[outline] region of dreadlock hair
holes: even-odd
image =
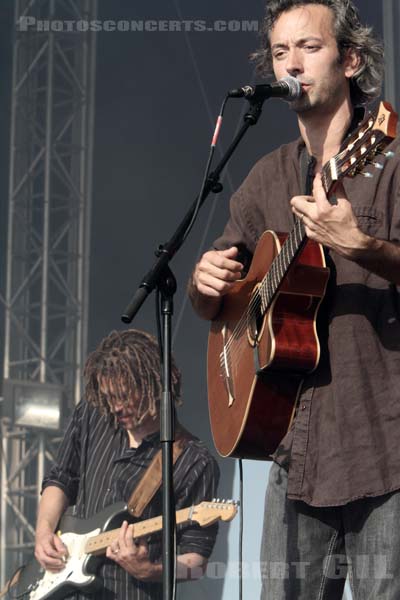
[[[261,32],[262,47],[251,55],[251,59],[257,62],[256,71],[263,76],[268,76],[272,74],[272,55],[270,45],[270,34],[277,20],[283,13],[302,6],[311,5],[322,5],[327,7],[332,11],[334,18],[334,30],[341,62],[345,58],[346,52],[350,49],[356,52],[360,58],[360,66],[350,81],[351,98],[353,105],[365,104],[380,95],[384,72],[383,44],[373,35],[371,27],[366,27],[361,24],[358,11],[351,0],[267,0],[266,13]]]
[[[102,340],[97,349],[88,356],[84,369],[85,393],[87,401],[98,408],[103,415],[111,415],[110,397],[100,391],[100,381],[112,382],[117,397],[126,406],[134,396],[138,399],[138,405],[135,405],[135,415],[136,425],[140,424],[147,415],[156,418],[162,391],[162,383],[159,348],[158,342],[153,336],[146,332],[133,329],[122,331],[113,331]],[[181,374],[172,359],[171,372],[171,380],[172,396],[175,403],[180,404]]]

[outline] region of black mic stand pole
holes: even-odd
[[[200,208],[211,191],[218,193],[222,191],[223,187],[219,180],[219,176],[250,126],[255,125],[260,117],[264,100],[259,98],[255,100],[249,99],[250,107],[244,116],[244,123],[214,171],[209,175],[201,198],[196,200],[169,241],[165,244],[160,245],[156,251],[157,260],[142,280],[132,299],[126,308],[121,318],[124,323],[130,323],[133,319],[148,296],[156,287],[160,293],[162,301],[162,327],[164,335],[163,369],[163,392],[160,410],[160,440],[162,448],[163,529],[163,552],[162,556],[163,572],[163,600],[173,600],[175,558],[174,545],[175,521],[175,505],[173,491],[173,475],[172,452],[174,437],[174,408],[172,404],[171,383],[171,323],[173,311],[173,297],[177,289],[176,280],[168,264],[181,246],[185,238],[186,231],[191,223],[194,213]]]

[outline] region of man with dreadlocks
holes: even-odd
[[[295,410],[289,429],[274,452],[267,490],[262,547],[263,600],[341,600],[347,572],[357,600],[400,599],[400,290],[400,159],[398,139],[391,144],[392,161],[381,156],[374,164],[346,179],[327,194],[327,182],[340,178],[343,163],[353,165],[354,151],[368,154],[369,143],[345,139],[353,132],[360,141],[358,127],[364,118],[365,104],[379,96],[383,75],[383,48],[370,29],[362,25],[353,0],[267,0],[262,46],[256,57],[262,74],[297,78],[302,94],[289,105],[296,114],[301,137],[261,158],[231,200],[231,215],[223,234],[196,265],[189,290],[194,307],[203,319],[217,318],[226,294],[232,292],[264,231],[295,232],[301,241],[305,236],[322,245],[331,276],[318,319],[320,360],[316,369],[306,375],[292,397]],[[280,279],[276,267],[267,281],[272,282],[271,303],[283,298],[276,292]],[[292,235],[281,256],[287,256],[297,248]],[[296,364],[282,374],[282,379],[296,376]],[[266,318],[265,331],[270,332],[273,307]],[[296,337],[296,331],[285,338],[288,347]],[[375,124],[388,122],[387,114],[381,114]],[[281,312],[293,310],[288,300]],[[305,300],[313,295],[303,290]],[[236,313],[229,303],[230,314]]]
[[[120,332],[112,332],[87,359],[84,372],[85,384],[85,398],[76,407],[59,450],[58,459],[44,479],[37,523],[35,557],[46,570],[59,571],[64,567],[66,549],[54,531],[60,518],[68,506],[74,505],[74,515],[86,519],[92,517],[104,508],[120,501],[127,502],[159,449],[159,404],[162,392],[158,343],[153,336],[138,330],[128,330]],[[162,598],[162,573],[160,537],[134,541],[126,520],[122,526],[118,539],[112,542],[100,571],[104,587],[95,594],[96,599],[146,600]],[[185,431],[185,446],[174,466],[174,486],[177,510],[214,497],[219,474],[216,463],[200,440]],[[203,573],[216,538],[216,526],[201,528],[194,524],[178,532],[177,580],[195,579]],[[162,511],[161,494],[159,490],[144,510],[141,519],[147,519],[159,515]],[[179,403],[181,374],[172,362],[172,392],[175,403]],[[71,597],[82,599],[92,597],[80,591]]]

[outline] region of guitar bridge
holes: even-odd
[[[229,408],[233,404],[234,400],[233,380],[230,373],[229,356],[229,350],[225,342],[227,330],[225,325],[222,330],[223,350],[220,355],[221,373],[228,396],[229,400],[228,404]]]

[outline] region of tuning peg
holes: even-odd
[[[360,176],[361,175],[365,178],[373,178],[373,175],[371,173],[367,172],[360,172]]]
[[[367,161],[371,162],[374,159],[378,152],[377,148],[372,148],[369,152],[367,156]]]
[[[384,153],[385,156],[390,159],[394,157],[395,155],[396,154],[392,151],[388,151]]]
[[[376,161],[372,161],[374,162],[369,163],[377,169],[379,170],[383,170],[384,169],[384,165],[383,164]]]

